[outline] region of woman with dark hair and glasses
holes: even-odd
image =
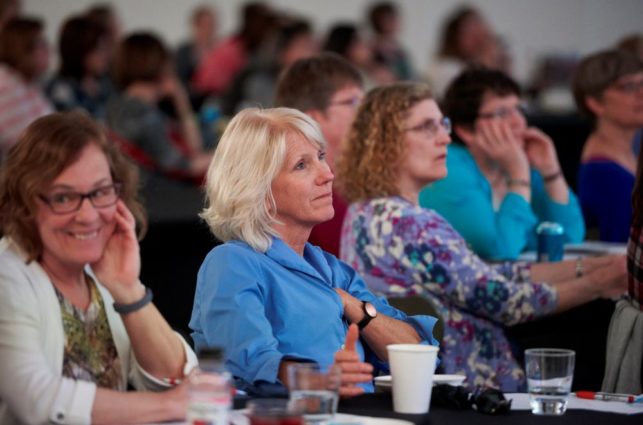
[[[5,235],[0,241],[0,396],[0,424],[56,422],[60,424],[99,423],[125,424],[177,420],[184,417],[187,399],[185,385],[160,393],[149,392],[170,388],[182,379],[196,363],[195,355],[183,339],[173,331],[152,303],[152,293],[139,281],[140,261],[136,227],[141,235],[145,227],[145,217],[137,196],[137,175],[131,165],[105,137],[99,126],[81,112],[52,114],[34,121],[26,130],[8,156],[0,175],[0,231]],[[146,392],[126,393],[128,385]]]
[[[353,123],[337,168],[340,188],[350,204],[344,220],[340,252],[342,258],[361,275],[371,291],[391,298],[418,295],[432,303],[443,320],[444,334],[440,347],[441,361],[439,372],[466,374],[466,387],[488,386],[512,392],[525,391],[525,377],[503,327],[532,320],[547,314],[562,311],[597,298],[622,294],[625,290],[625,256],[596,257],[585,260],[583,276],[578,275],[575,261],[536,264],[518,263],[487,264],[471,251],[460,234],[437,212],[418,206],[418,195],[423,186],[444,178],[447,173],[447,150],[450,126],[424,84],[401,83],[374,89],[367,94]],[[467,208],[474,221],[478,210]]]
[[[612,50],[599,52],[585,58],[579,66],[574,81],[574,94],[578,109],[592,120],[593,129],[583,148],[578,178],[578,191],[585,218],[589,227],[598,227],[601,240],[615,242],[627,242],[632,213],[631,198],[636,173],[635,133],[643,127],[643,62],[635,56],[623,51]]]
[[[481,257],[494,260],[515,260],[523,250],[536,248],[536,227],[542,220],[560,223],[564,229],[565,242],[581,242],[584,236],[584,221],[578,202],[563,176],[554,145],[551,139],[539,129],[528,126],[521,107],[520,89],[512,79],[500,71],[481,68],[471,68],[459,75],[448,88],[443,104],[445,113],[452,119],[454,130],[454,143],[449,147],[448,164],[449,173],[447,177],[423,189],[420,195],[420,206],[434,209],[447,219]],[[475,219],[470,215],[475,212]]]

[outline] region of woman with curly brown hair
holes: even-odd
[[[583,263],[567,262],[547,264],[508,263],[489,265],[470,250],[461,235],[439,214],[418,205],[418,196],[422,187],[446,176],[447,146],[450,142],[450,122],[442,114],[426,85],[406,83],[377,88],[368,93],[357,114],[338,165],[339,186],[351,204],[347,212],[342,232],[341,257],[361,274],[371,290],[392,297],[420,295],[432,302],[444,320],[444,335],[441,347],[441,372],[466,374],[466,385],[473,388],[479,385],[497,387],[505,391],[524,391],[524,373],[512,351],[502,326],[528,321],[546,314],[564,310],[599,297],[608,297],[625,291],[625,268],[623,256],[588,259]]]

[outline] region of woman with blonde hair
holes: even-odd
[[[137,174],[130,164],[106,138],[98,125],[80,112],[52,114],[34,121],[26,130],[8,156],[0,175],[0,232],[5,235],[0,241],[0,385],[0,424],[67,424],[142,423],[183,419],[187,403],[186,385],[163,392],[151,392],[172,388],[196,365],[196,357],[185,341],[173,331],[152,303],[152,292],[139,281],[140,259],[137,237],[145,228],[145,216],[137,197]],[[129,384],[142,392],[126,392]]]
[[[326,365],[336,362],[343,369],[341,395],[352,395],[374,390],[371,381],[373,368],[386,369],[386,345],[393,343],[437,343],[431,336],[435,318],[426,316],[408,317],[371,293],[357,273],[332,255],[307,242],[312,227],[333,217],[332,174],[325,158],[325,142],[317,125],[310,117],[294,109],[280,108],[261,110],[252,108],[242,111],[231,121],[220,141],[207,175],[206,191],[207,205],[202,214],[215,236],[226,242],[209,252],[199,271],[193,311],[190,326],[197,349],[209,345],[225,347],[227,368],[245,389],[262,394],[284,390],[287,366],[294,362],[314,362]]]
[[[441,113],[426,84],[402,83],[375,89],[367,94],[354,122],[338,166],[340,188],[350,203],[342,232],[341,257],[361,274],[373,292],[391,297],[420,295],[432,302],[444,320],[444,335],[441,345],[441,373],[465,374],[467,387],[490,386],[507,391],[523,391],[525,387],[524,373],[513,352],[502,327],[531,320],[547,314],[568,309],[599,297],[609,297],[625,291],[625,267],[623,255],[552,264],[505,263],[493,265],[487,264],[471,251],[462,237],[447,221],[434,211],[418,206],[418,196],[422,187],[446,176],[447,147],[450,142],[450,121]],[[475,211],[471,211],[471,220],[476,220]]]

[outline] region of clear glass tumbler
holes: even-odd
[[[565,413],[572,384],[575,360],[575,354],[574,350],[546,348],[535,348],[525,350],[525,368],[532,413],[539,415],[561,415]]]

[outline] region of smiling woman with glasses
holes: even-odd
[[[559,222],[564,228],[565,242],[580,242],[584,235],[583,217],[577,200],[564,178],[553,142],[545,133],[527,124],[524,104],[520,98],[520,87],[509,77],[500,71],[478,68],[473,68],[465,71],[452,82],[446,93],[443,104],[446,113],[453,121],[454,143],[449,148],[448,164],[449,174],[446,178],[427,187],[420,193],[420,205],[434,209],[446,218],[471,245],[476,253],[485,259],[502,260],[516,260],[522,251],[536,248],[536,226],[543,221]],[[470,211],[476,211],[476,220],[471,220]]]
[[[418,296],[432,303],[444,324],[444,335],[440,345],[439,373],[466,375],[465,387],[487,386],[513,392],[525,390],[525,375],[504,332],[504,327],[534,319],[553,312],[564,310],[600,297],[608,297],[625,291],[625,260],[623,256],[586,259],[579,275],[575,261],[536,264],[516,263],[489,264],[481,260],[457,231],[438,212],[418,206],[418,194],[424,185],[437,183],[447,175],[449,136],[447,123],[426,85],[409,83],[381,86],[367,94],[357,114],[338,164],[338,178],[341,190],[350,202],[342,231],[341,258],[362,275],[370,290],[390,298]],[[466,204],[462,206],[474,226],[478,224],[479,211]]]
[[[174,333],[152,303],[152,292],[139,282],[140,260],[136,229],[142,234],[146,225],[143,209],[137,198],[137,171],[106,138],[101,128],[83,113],[73,112],[52,114],[34,121],[25,131],[17,144],[10,152],[0,174],[0,231],[5,235],[0,241],[0,415],[0,423],[140,423],[183,419],[187,400],[185,386],[162,392],[126,392],[129,385],[140,391],[157,391],[174,387],[196,363],[195,355],[183,339]]]
[[[578,189],[582,207],[588,226],[598,228],[601,241],[626,242],[629,232],[629,225],[632,215],[631,196],[634,185],[636,165],[636,150],[640,148],[641,130],[643,126],[643,64],[637,57],[626,52],[613,50],[596,53],[584,59],[579,66],[574,81],[574,94],[578,109],[592,120],[593,129],[583,148],[579,172]],[[638,137],[639,147],[634,146]]]

